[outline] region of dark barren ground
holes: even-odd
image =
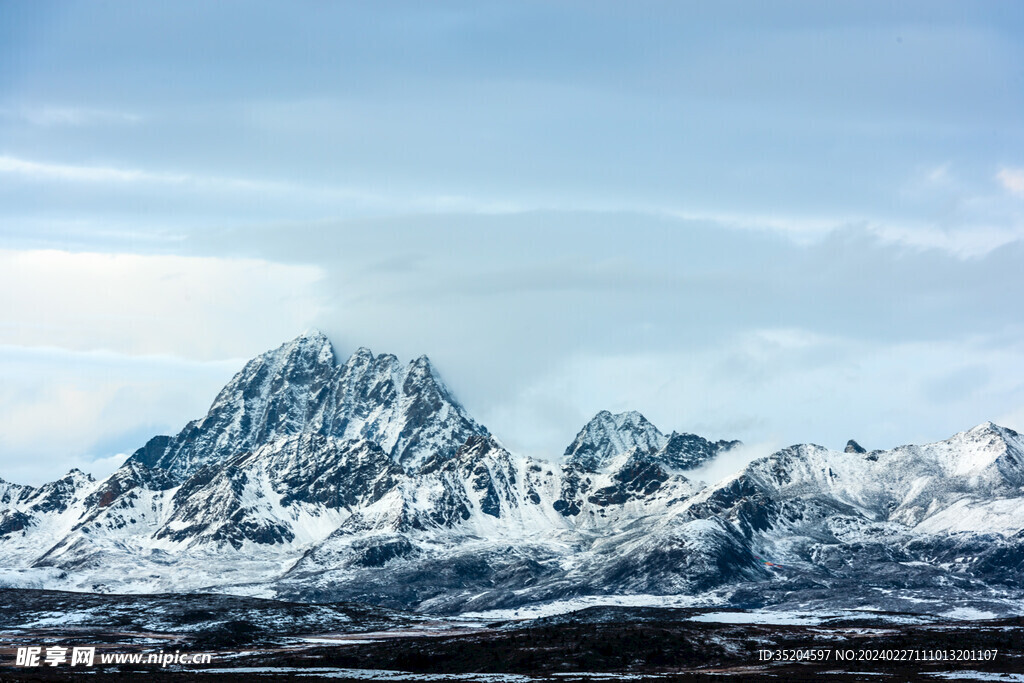
[[[530,681],[608,681],[612,680],[691,681],[869,681],[936,681],[965,680],[1024,681],[1024,618],[969,622],[932,620],[918,616],[871,613],[835,618],[816,625],[762,625],[693,621],[702,610],[596,607],[565,615],[515,622],[475,622],[438,619],[354,605],[305,605],[227,596],[111,596],[0,589],[0,681],[51,681],[84,678],[88,680],[209,681],[314,680],[463,681],[470,683],[526,683]],[[91,668],[60,666],[25,669],[13,666],[17,646],[95,645],[98,662]],[[99,664],[99,654],[161,652],[212,653],[212,663],[207,666]],[[903,658],[966,651],[997,650],[994,661],[863,661],[861,653],[894,652]],[[759,661],[760,650],[830,653],[829,661],[792,663]],[[854,661],[835,661],[837,651],[854,651]]]

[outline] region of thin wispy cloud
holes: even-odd
[[[980,258],[1001,247],[1024,240],[1024,225],[965,225],[949,228],[932,224],[886,223],[869,225],[869,229],[876,235],[883,244],[900,245],[917,249],[942,251],[960,258]]]
[[[256,192],[286,192],[311,191],[307,188],[288,183],[187,173],[166,172],[124,167],[74,164],[33,160],[6,155],[0,157],[0,172],[34,180],[91,183],[108,183],[123,184],[142,183],[185,186],[199,188]]]
[[[0,156],[0,173],[15,175],[35,180],[47,180],[94,183],[112,182],[117,183],[136,183],[140,182],[182,184],[197,181],[194,177],[184,174],[156,173],[134,169],[100,166],[77,165],[36,161],[9,156]]]
[[[137,113],[77,106],[0,106],[0,118],[18,119],[34,126],[45,127],[119,126],[139,124],[145,118]]]
[[[536,209],[522,207],[514,202],[481,198],[454,193],[390,192],[357,187],[323,184],[304,184],[287,181],[205,175],[197,173],[180,173],[115,166],[72,164],[28,159],[6,155],[0,157],[0,173],[35,181],[69,183],[170,186],[184,190],[206,193],[225,192],[258,195],[272,194],[297,201],[312,200],[333,204],[339,210],[355,207],[377,208],[378,212],[419,211],[430,213],[464,212],[475,213],[509,213]]]
[[[854,227],[874,235],[884,244],[901,245],[917,249],[940,249],[964,258],[975,258],[1007,244],[1024,239],[1024,225],[970,224],[950,226],[894,219],[889,220],[852,215],[828,216],[787,215],[781,212],[763,214],[689,209],[674,206],[606,200],[545,202],[520,198],[487,198],[455,193],[430,194],[322,185],[304,185],[285,181],[201,175],[109,166],[82,165],[36,161],[7,155],[0,157],[0,172],[38,181],[125,185],[140,184],[164,185],[205,193],[216,191],[261,195],[270,194],[320,202],[340,213],[355,209],[382,215],[419,212],[429,214],[521,214],[556,211],[569,212],[650,215],[686,222],[714,223],[725,229],[762,231],[780,234],[798,244],[818,242],[833,233]],[[1003,168],[998,177],[1001,183],[1013,193],[1018,182],[1024,193],[1024,171]],[[929,185],[950,184],[949,168],[947,164],[927,171],[925,177]]]
[[[998,181],[1005,190],[1019,197],[1024,197],[1024,168],[1008,167],[1002,167],[996,175]]]

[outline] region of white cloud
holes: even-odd
[[[742,444],[720,455],[711,461],[696,469],[685,473],[686,477],[694,481],[702,481],[708,484],[713,485],[737,473],[753,461],[773,454],[786,444],[775,442],[768,441],[754,444]]]
[[[1024,404],[1015,410],[1011,410],[1001,415],[993,420],[998,424],[1013,429],[1018,432],[1024,434]]]
[[[388,214],[411,212],[430,214],[461,212],[472,214],[499,214],[524,212],[532,209],[507,200],[481,198],[457,193],[402,192],[386,191],[363,187],[331,184],[304,184],[286,181],[172,172],[125,167],[60,163],[27,159],[10,155],[0,155],[0,172],[32,181],[122,185],[155,185],[172,186],[184,191],[203,193],[220,193],[226,201],[238,201],[227,196],[236,193],[247,195],[272,196],[291,205],[314,203],[325,207],[332,213],[366,212]]]
[[[46,127],[68,126],[75,127],[98,125],[131,125],[139,123],[143,119],[140,115],[129,112],[78,106],[46,106],[0,107],[0,116],[19,119],[35,126]]]
[[[920,223],[916,224],[891,222],[872,224],[868,228],[884,245],[900,245],[922,250],[935,249],[965,259],[982,257],[998,248],[1024,239],[1024,225],[965,225],[954,228],[944,228],[931,224]]]
[[[1006,414],[1007,407],[1022,405],[1024,389],[1016,379],[1024,372],[1024,347],[998,347],[983,338],[888,344],[825,336],[788,329],[762,329],[739,334],[727,342],[683,352],[603,354],[579,354],[480,416],[514,450],[550,457],[560,455],[582,424],[600,410],[639,410],[664,431],[689,431],[714,439],[739,439],[754,444],[716,466],[706,477],[724,476],[752,459],[791,444],[812,442],[839,449],[852,437],[868,448],[888,448],[910,442],[920,443],[942,439],[987,420],[1003,420],[1013,426],[1021,421],[1018,413]]]
[[[243,359],[200,362],[160,356],[135,356],[105,352],[84,352],[47,348],[0,346],[0,479],[35,484],[53,479],[75,466],[98,477],[107,474],[122,463],[126,455],[157,433],[175,433],[190,419],[201,416],[220,387],[243,365]]]
[[[723,229],[775,233],[802,247],[814,244],[841,230],[864,230],[883,244],[947,252],[959,258],[979,258],[1004,245],[1024,239],[1024,227],[1017,214],[1005,206],[1007,200],[971,192],[954,175],[950,163],[920,170],[902,190],[904,200],[920,204],[934,214],[936,205],[943,207],[934,219],[871,216],[866,214],[811,214],[726,211],[593,197],[552,201],[526,197],[490,197],[457,192],[409,190],[325,184],[303,184],[287,181],[182,173],[115,166],[57,163],[0,155],[0,173],[35,181],[123,185],[166,185],[191,193],[205,193],[229,204],[253,196],[274,198],[290,211],[321,211],[328,215],[371,216],[458,214],[470,216],[552,212],[594,214],[630,214],[717,225]],[[996,177],[1006,190],[1024,196],[1024,169],[1003,168]]]
[[[951,164],[947,162],[930,168],[925,171],[924,176],[928,184],[941,186],[948,185],[951,179]]]
[[[186,185],[201,189],[292,192],[302,189],[290,184],[247,179],[154,171],[132,168],[43,162],[5,155],[0,157],[0,172],[18,176],[32,180],[93,183],[146,183],[172,185]]]
[[[939,250],[963,259],[979,258],[1003,246],[1024,239],[1024,226],[1017,206],[1002,193],[993,192],[989,177],[981,178],[957,169],[949,161],[938,165],[920,167],[898,190],[898,198],[907,213],[906,217],[895,219],[873,218],[864,226],[884,244],[902,246],[920,250]],[[1005,168],[996,175],[1003,188],[1012,191],[1015,180],[1024,191],[1024,172]]]
[[[90,474],[97,479],[102,479],[117,470],[130,456],[132,452],[124,452],[111,455],[90,460],[82,465],[77,465],[78,468]]]
[[[185,173],[179,173],[113,166],[104,166],[43,162],[6,155],[0,157],[0,172],[17,176],[28,180],[101,184],[151,184],[175,186],[194,191],[211,192],[271,193],[289,196],[317,196],[348,200],[370,201],[377,198],[370,193],[344,188],[316,188],[285,182]]]
[[[1004,167],[996,174],[996,179],[1006,191],[1018,196],[1024,197],[1024,168]]]
[[[0,343],[19,346],[50,346],[76,350],[107,349],[130,354],[167,354],[199,359],[250,356],[293,336],[311,324],[321,308],[317,287],[323,271],[315,266],[278,264],[263,260],[159,255],[84,253],[50,250],[0,250]]]
[[[765,231],[778,233],[799,244],[808,244],[818,241],[836,230],[860,222],[855,219],[844,217],[809,216],[760,213],[746,213],[711,211],[701,211],[668,208],[664,209],[652,209],[651,213],[688,221],[713,222],[732,229]]]
[[[941,250],[958,258],[974,258],[983,256],[1002,246],[1024,239],[1024,224],[1001,215],[997,220],[986,215],[956,217],[951,224],[903,218],[882,218],[864,215],[813,216],[792,214],[743,213],[687,210],[676,208],[647,206],[634,209],[640,212],[688,221],[713,223],[729,229],[775,233],[798,245],[806,246],[818,243],[832,234],[847,229],[865,230],[882,244],[926,250],[931,249]],[[927,180],[932,192],[937,186],[951,183],[948,165],[929,170]],[[967,197],[961,202],[965,206],[987,203],[980,197]],[[1024,191],[1024,171],[1019,180]]]
[[[190,179],[188,175],[158,174],[132,169],[123,169],[111,167],[89,166],[38,162],[10,156],[0,156],[0,173],[7,173],[33,179],[84,182],[115,182],[119,183],[140,182],[160,182],[183,183]]]

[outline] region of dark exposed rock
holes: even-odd
[[[653,591],[666,584],[685,585],[688,592],[705,591],[728,582],[764,578],[763,570],[752,552],[746,539],[726,524],[713,521],[698,528],[683,526],[660,533],[633,552],[597,569],[598,573],[596,584],[607,590],[633,592]]]
[[[132,460],[148,468],[156,467],[166,452],[173,438],[165,435],[159,435],[151,438],[145,445],[134,452],[131,457]]]
[[[353,543],[352,548],[357,554],[353,560],[354,564],[365,567],[383,567],[393,559],[407,557],[418,554],[420,552],[407,538],[400,536],[380,539],[373,538]]]
[[[39,513],[63,512],[75,497],[75,493],[83,486],[94,481],[92,477],[74,468],[63,478],[43,485],[34,491],[33,497],[32,510]]]
[[[670,475],[654,460],[650,454],[635,452],[612,477],[614,484],[597,490],[587,499],[592,503],[603,506],[620,505],[634,498],[641,498],[653,494]]]
[[[183,484],[175,495],[176,511],[155,537],[188,542],[202,538],[228,542],[237,548],[246,540],[262,544],[284,543],[294,539],[294,534],[285,526],[264,521],[250,509],[245,492],[252,476],[265,477],[279,497],[283,508],[302,502],[320,503],[327,508],[349,508],[373,503],[394,487],[403,472],[376,444],[367,441],[345,442],[318,435],[301,435],[281,441],[252,453],[244,453],[218,466],[210,465],[199,470]]]
[[[657,460],[670,467],[682,470],[694,469],[713,459],[722,453],[740,445],[740,441],[721,441],[713,442],[694,434],[673,432],[668,439],[667,443],[657,454]]]
[[[31,524],[31,518],[23,512],[12,510],[7,510],[0,513],[0,537],[16,532],[24,530]]]
[[[862,454],[867,453],[866,449],[863,448],[856,440],[850,439],[847,443],[844,450],[845,453]]]
[[[581,506],[584,496],[590,488],[590,480],[587,473],[568,463],[563,468],[562,484],[559,498],[553,502],[553,508],[562,515],[568,517],[578,515],[581,511]]]

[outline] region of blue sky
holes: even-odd
[[[554,458],[597,409],[639,409],[662,427],[748,441],[762,451],[805,440],[837,447],[853,436],[870,448],[942,438],[987,419],[1024,430],[1024,7],[1014,2],[578,3],[247,3],[11,2],[0,11],[0,478],[37,483],[76,466],[103,474],[153,433],[174,431],[203,413],[219,387],[246,359],[314,325],[327,331],[342,357],[361,344],[409,358],[427,352],[472,413],[515,450]]]

